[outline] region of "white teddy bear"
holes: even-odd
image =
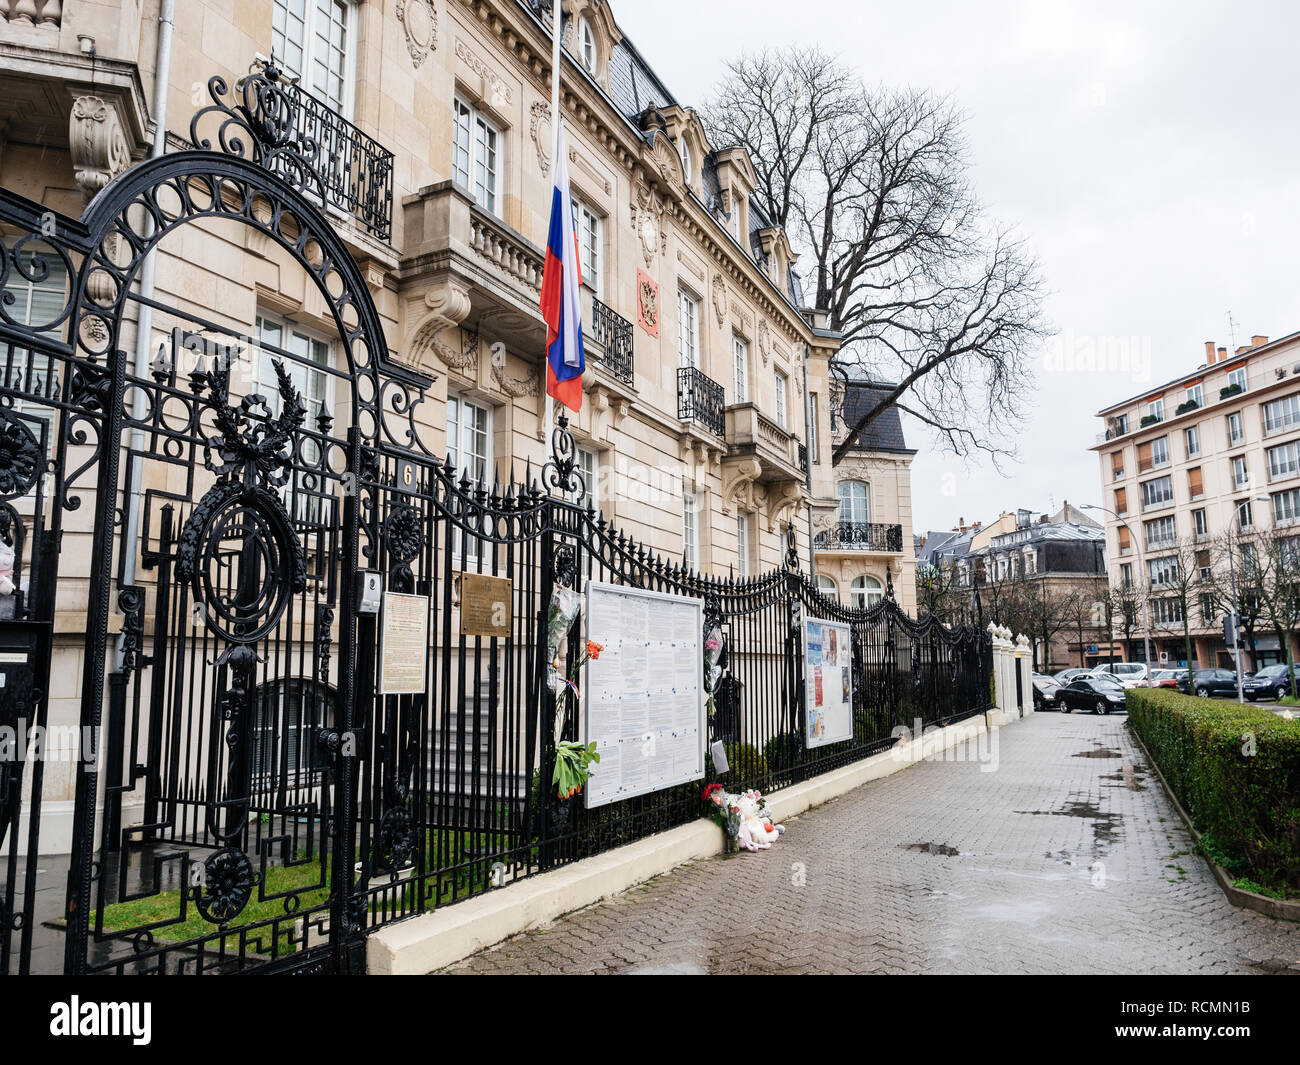
[[[740,823],[736,841],[740,847],[750,851],[769,848],[778,838],[784,826],[776,826],[763,812],[759,792],[749,791],[738,796]]]

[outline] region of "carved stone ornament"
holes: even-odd
[[[667,237],[663,231],[662,218],[665,208],[663,201],[656,190],[643,182],[637,185],[634,200],[631,206],[631,219],[633,228],[640,239],[643,255],[647,268],[652,267],[657,254],[666,249]]]
[[[521,377],[510,376],[506,371],[507,353],[503,342],[497,341],[491,345],[491,376],[500,391],[511,398],[518,398],[537,395],[539,389],[540,374],[534,372]]]
[[[757,328],[757,341],[763,367],[768,364],[772,351],[772,342],[769,329],[765,319],[760,319]]]
[[[415,67],[419,68],[430,53],[436,50],[437,38],[437,15],[433,0],[396,0],[395,13],[404,30],[409,54]]]
[[[724,325],[727,317],[728,307],[728,297],[726,284],[720,274],[714,273],[712,280],[712,303],[719,328]]]
[[[550,153],[549,144],[551,137],[551,118],[549,105],[541,101],[535,101],[530,108],[529,134],[534,146],[540,171],[543,177],[549,176],[550,164]],[[543,135],[543,125],[547,131]]]
[[[74,168],[75,179],[87,202],[117,175],[129,167],[131,162],[129,149],[116,111],[108,102],[98,96],[83,96],[75,99],[71,108],[69,131],[69,148]]]

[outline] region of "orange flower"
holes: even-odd
[[[588,657],[593,660],[598,659],[600,654],[604,649],[602,645],[590,640],[586,644],[586,652]]]

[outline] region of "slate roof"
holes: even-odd
[[[908,448],[904,435],[899,412],[896,406],[892,405],[875,418],[850,449],[854,451],[870,451],[915,454],[917,450]],[[846,386],[841,422],[850,428],[865,414],[873,410],[893,388],[888,383],[850,380]]]

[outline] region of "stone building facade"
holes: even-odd
[[[160,1],[6,0],[0,3],[0,185],[74,218],[114,177],[149,155],[163,99],[169,148],[186,147],[191,116],[209,102],[209,77],[230,85],[269,62],[305,93],[300,120],[320,146],[325,207],[370,288],[394,359],[434,381],[418,415],[421,438],[476,479],[523,477],[546,460],[542,382],[545,330],[537,307],[552,187],[550,4],[534,0],[269,0],[263,4],[177,0],[165,91],[156,93]],[[562,105],[584,278],[585,400],[572,425],[592,503],[640,544],[709,574],[756,574],[781,564],[790,530],[803,568],[814,569],[813,537],[830,532],[843,508],[832,464],[830,359],[840,341],[803,297],[789,241],[753,200],[755,174],[743,148],[711,144],[697,113],[671,94],[620,28],[605,0],[565,0]],[[178,326],[161,308],[177,306],[239,337],[231,394],[263,389],[274,380],[260,344],[291,349],[304,357],[293,372],[312,419],[340,417],[334,398],[344,366],[333,319],[318,289],[284,251],[249,228],[217,221],[192,224],[162,240],[155,257],[156,314],[127,323],[121,339],[150,358]],[[901,525],[898,550],[816,549],[816,564],[847,599],[860,575],[882,584],[889,565],[904,608],[913,609],[902,544],[911,544],[907,450],[863,446],[852,477],[871,484],[871,521]],[[66,519],[55,628],[55,668],[49,696],[51,722],[77,721],[88,569],[89,515]],[[5,293],[34,320],[42,299],[62,299],[66,278],[56,270],[44,277],[9,277]],[[70,808],[74,767],[52,764],[46,779],[47,814],[55,820]],[[129,565],[142,585],[149,585],[147,528]],[[168,474],[159,462],[140,491],[166,491]]]

